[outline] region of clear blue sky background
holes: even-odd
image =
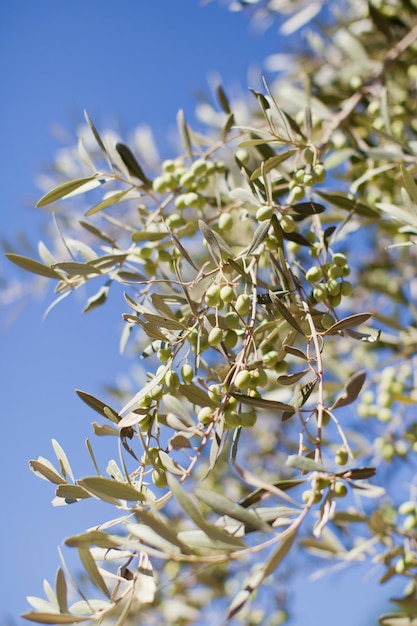
[[[162,150],[165,133],[175,125],[176,112],[181,107],[191,116],[198,88],[207,90],[207,75],[218,70],[224,85],[248,87],[248,67],[260,66],[266,55],[282,50],[282,39],[274,28],[262,35],[255,33],[241,14],[230,14],[217,2],[204,7],[196,0],[122,0],[118,2],[91,0],[18,0],[0,3],[0,178],[1,182],[0,237],[12,240],[18,231],[24,231],[34,243],[46,218],[32,207],[40,194],[33,181],[40,164],[51,160],[58,146],[50,131],[56,122],[69,128],[81,121],[84,107],[100,127],[117,115],[127,129],[148,122],[155,130]],[[111,298],[107,306],[82,317],[82,302],[69,298],[42,323],[46,301],[33,300],[13,325],[6,325],[6,314],[0,331],[1,393],[0,483],[1,503],[0,532],[1,541],[0,626],[21,625],[20,613],[27,610],[26,595],[43,595],[42,578],[53,581],[59,562],[56,546],[67,536],[105,519],[107,512],[92,500],[66,508],[52,508],[53,487],[30,473],[27,460],[41,455],[54,459],[50,442],[52,436],[62,444],[79,475],[92,471],[83,441],[90,436],[94,415],[73,393],[76,387],[102,396],[102,384],[121,374],[126,364],[118,355],[118,330],[124,303]],[[383,609],[386,590],[378,588],[376,575],[365,580],[365,570],[354,567],[351,574],[341,573],[314,583],[304,584],[305,574],[295,586],[300,591],[293,605],[295,624],[330,626],[367,625],[378,610]],[[0,257],[1,272],[11,272],[7,262]]]

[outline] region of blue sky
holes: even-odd
[[[34,243],[47,216],[32,208],[41,194],[33,182],[41,164],[50,162],[59,145],[52,131],[56,123],[69,129],[82,121],[82,111],[85,107],[99,128],[117,118],[127,130],[144,123],[153,126],[161,149],[180,107],[191,117],[198,89],[208,91],[207,75],[218,72],[224,85],[245,90],[249,83],[249,68],[261,67],[262,58],[281,49],[282,39],[273,28],[262,35],[251,30],[243,15],[229,13],[217,2],[202,7],[197,0],[105,1],[18,0],[0,4],[0,136],[2,140],[0,155],[1,200],[0,237],[14,240],[18,231],[25,232]],[[121,375],[126,364],[118,355],[118,326],[125,306],[116,298],[110,298],[108,305],[87,315],[80,315],[84,303],[69,298],[42,323],[48,300],[33,299],[11,326],[6,315],[1,315],[0,342],[1,363],[2,435],[0,441],[2,514],[0,519],[2,583],[0,587],[0,626],[20,625],[19,613],[27,609],[25,595],[42,595],[42,578],[53,580],[59,561],[56,547],[62,539],[104,519],[108,511],[90,500],[74,507],[52,508],[53,487],[30,474],[27,461],[40,455],[52,458],[51,438],[56,438],[65,449],[78,474],[92,472],[83,440],[91,436],[92,412],[80,402],[73,390],[79,388],[103,396],[102,384]],[[295,607],[296,624],[314,625],[319,614],[321,626],[333,624],[338,603],[343,606],[343,615],[338,617],[338,626],[367,623],[382,604],[383,592],[377,590],[375,576],[366,583],[363,571],[356,568],[351,575],[341,574],[314,584],[297,583],[303,595]],[[365,603],[346,602],[350,593],[365,588]],[[0,273],[13,271],[0,257]],[[321,615],[325,605],[328,621]]]

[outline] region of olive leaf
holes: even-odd
[[[340,407],[348,405],[354,402],[357,398],[362,388],[365,381],[366,375],[366,371],[360,371],[355,374],[346,382],[343,393],[340,395],[338,397],[332,406],[330,410],[333,410]]]

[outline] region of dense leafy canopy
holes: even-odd
[[[89,443],[93,474],[78,479],[60,445],[54,441],[55,465],[43,458],[31,461],[31,470],[56,486],[55,504],[70,505],[93,496],[116,508],[107,524],[66,539],[66,544],[77,549],[85,576],[76,601],[65,568],[59,569],[54,586],[45,585],[46,599],[29,598],[33,610],[24,617],[39,623],[70,624],[85,620],[107,624],[199,624],[207,611],[247,624],[277,624],[285,622],[285,599],[275,583],[293,560],[312,558],[316,567],[362,559],[378,563],[381,584],[398,575],[407,584],[391,615],[381,616],[381,625],[417,623],[416,493],[397,486],[400,473],[411,485],[417,447],[416,396],[415,388],[417,187],[416,182],[417,124],[417,4],[412,0],[373,1],[287,2],[230,2],[231,9],[247,10],[252,19],[277,19],[288,38],[288,55],[267,60],[271,75],[263,89],[240,99],[227,97],[227,87],[218,85],[215,105],[207,101],[198,133],[178,112],[178,151],[159,163],[148,135],[137,134],[128,147],[113,132],[99,131],[86,113],[86,126],[37,206],[54,209],[60,232],[39,245],[37,260],[11,252],[8,259],[35,275],[56,281],[56,303],[87,283],[93,286],[84,311],[104,305],[111,288],[124,294],[126,309],[121,347],[143,357],[148,379],[142,388],[101,400],[80,389],[79,398],[101,417],[93,426],[96,443]],[[105,468],[97,466],[93,450],[103,436],[114,438],[114,456]]]

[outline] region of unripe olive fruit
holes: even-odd
[[[239,388],[242,389],[247,389],[253,384],[251,374],[249,370],[244,369],[244,370],[239,371],[234,380],[235,385]]]
[[[256,219],[259,221],[264,221],[271,218],[273,214],[273,207],[269,205],[263,205],[257,210],[256,215]]]
[[[319,281],[323,276],[323,272],[321,268],[322,267],[314,266],[308,269],[306,273],[306,280],[311,283],[315,283]]]
[[[211,285],[206,291],[204,298],[207,305],[207,306],[214,307],[219,305],[221,296],[220,293],[221,293],[220,288],[216,283],[215,285]]]
[[[399,506],[398,511],[401,515],[404,515],[415,514],[417,510],[417,503],[414,501],[405,501]]]
[[[237,299],[235,304],[235,308],[238,314],[242,316],[246,315],[249,311],[251,307],[251,299],[249,295],[245,294],[240,294]]]
[[[190,192],[186,194],[185,195],[185,202],[187,207],[200,209],[204,207],[205,201],[204,197],[194,192]]]
[[[226,332],[226,333],[223,341],[225,348],[229,350],[234,348],[236,345],[238,340],[238,336],[236,332],[232,330],[230,330]]]
[[[342,268],[338,265],[331,265],[328,270],[328,274],[329,278],[334,278],[332,279],[338,278],[342,276]]]
[[[320,477],[316,480],[316,489],[318,490],[322,490],[326,488],[330,485],[330,480],[326,478]]]
[[[257,419],[257,414],[255,410],[250,410],[252,411],[242,412],[239,414],[240,420],[240,425],[245,428],[249,428],[253,427],[256,423]]]
[[[347,488],[345,484],[343,482],[337,481],[334,485],[333,489],[335,497],[345,497],[347,494]]]
[[[284,232],[289,233],[294,232],[296,226],[293,217],[290,215],[283,215],[280,220],[280,224]]]
[[[195,181],[195,177],[193,172],[187,171],[180,177],[180,178],[179,182],[180,186],[184,188],[186,190],[191,190],[192,187]]]
[[[309,165],[313,163],[315,156],[315,152],[312,147],[309,146],[305,148],[303,155],[305,163]]]
[[[341,466],[346,465],[346,464],[348,460],[348,453],[345,447],[341,446],[337,451],[335,455],[335,460],[336,464]]]
[[[208,338],[208,344],[213,347],[218,346],[221,342],[223,338],[223,332],[221,328],[217,327],[213,327],[209,333]]]
[[[326,330],[328,329],[335,324],[335,320],[333,316],[328,313],[324,313],[326,314],[323,314],[320,321],[322,326]]]
[[[335,296],[339,294],[341,290],[341,286],[340,285],[337,281],[336,279],[329,279],[326,284],[326,288],[328,292],[331,296]]]
[[[238,314],[233,311],[227,313],[224,319],[226,327],[229,329],[234,330],[240,327],[240,319]]]
[[[313,290],[313,296],[316,301],[319,302],[326,300],[327,296],[327,290],[325,285],[323,284],[318,284]]]
[[[176,168],[176,164],[174,160],[169,159],[162,162],[162,169],[166,172],[170,172],[170,173],[174,172]]]
[[[191,171],[192,171],[194,175],[201,176],[205,174],[206,174],[208,168],[207,167],[207,163],[206,161],[202,159],[197,159],[199,160],[194,161],[191,166]]]
[[[304,491],[303,490],[302,497],[303,502],[307,503],[308,502],[313,498],[313,503],[319,503],[322,497],[322,494],[318,491],[313,492],[313,490],[312,489],[308,489]]]
[[[334,255],[333,253],[332,260],[333,264],[344,267],[343,266],[347,265],[347,258],[345,254],[341,253],[335,253]]]
[[[172,354],[172,350],[171,347],[165,347],[163,348],[159,348],[157,352],[157,356],[158,358],[161,362],[165,362],[170,358]]]
[[[294,174],[294,180],[299,183],[303,183],[303,179],[306,173],[306,170],[303,168],[299,168],[301,169],[296,170]]]
[[[155,192],[161,194],[166,192],[169,188],[169,186],[167,178],[163,175],[162,175],[155,178],[152,183],[152,187]]]
[[[269,368],[274,367],[277,363],[279,359],[279,354],[276,350],[272,350],[263,355],[263,363],[265,367]]]
[[[255,385],[261,387],[265,387],[268,383],[268,376],[265,370],[263,369],[256,368],[256,369],[251,370],[251,377]]]
[[[311,186],[314,184],[315,180],[314,176],[311,174],[310,173],[306,173],[303,178],[303,181],[302,181],[304,185]]]
[[[414,529],[417,525],[417,519],[415,515],[416,514],[412,515],[407,515],[405,519],[404,518],[403,526],[405,530],[409,531]]]
[[[318,164],[314,166],[313,171],[314,178],[317,183],[321,183],[325,180],[326,174],[325,168],[324,168],[323,164],[319,163]]]
[[[220,290],[220,298],[225,304],[229,304],[234,299],[235,295],[234,288],[229,285],[224,285]]]
[[[199,411],[197,415],[197,418],[199,422],[205,425],[211,422],[213,415],[213,409],[210,407],[202,407]]]
[[[219,384],[214,384],[212,385],[211,385],[208,391],[208,394],[210,399],[215,401],[219,401],[222,397],[223,393],[222,386]]]
[[[333,308],[339,305],[341,301],[341,293],[338,294],[334,296],[329,295],[329,302]]]
[[[180,380],[177,372],[172,370],[171,370],[169,371],[168,371],[165,377],[165,382],[167,386],[175,388],[178,388],[180,384]]]
[[[194,374],[193,368],[187,363],[183,365],[181,369],[181,373],[184,383],[189,383],[192,381]]]
[[[180,215],[176,213],[175,213],[168,215],[165,221],[166,221],[167,226],[171,229],[179,228],[185,224],[185,222],[184,218]]]
[[[179,194],[175,199],[175,206],[178,210],[182,210],[186,208],[187,208],[186,198],[186,194]]]
[[[229,213],[223,213],[219,216],[218,227],[220,231],[229,231],[233,228],[234,222],[232,215]]]
[[[290,194],[289,203],[301,201],[304,197],[305,193],[304,188],[299,185],[295,185],[292,189]]]
[[[155,486],[159,488],[164,488],[167,484],[166,472],[160,469],[155,469],[152,473],[152,480]]]
[[[352,284],[348,281],[342,281],[341,285],[340,286],[342,296],[347,297],[349,297],[352,293],[353,289]]]
[[[224,423],[226,428],[228,429],[232,429],[237,427],[240,426],[240,419],[239,415],[236,411],[232,410],[226,410],[224,414]]]
[[[162,399],[163,393],[163,389],[162,385],[158,384],[157,384],[150,390],[148,395],[154,400],[158,401]]]

